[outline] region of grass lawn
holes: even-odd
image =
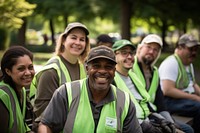
[[[48,59],[50,59],[53,55],[53,53],[34,53],[34,64],[39,65],[44,65]]]
[[[48,59],[52,57],[53,55],[53,53],[34,53],[34,64],[39,65],[44,65]],[[3,55],[4,51],[0,51],[0,61]]]

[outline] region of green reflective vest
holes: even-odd
[[[86,86],[86,79],[82,79],[84,80],[75,81],[71,83],[66,83],[66,84],[68,99],[69,108],[67,120],[65,124],[64,131],[64,132],[71,133],[94,133],[95,125],[92,111],[88,94],[88,90]],[[111,133],[122,132],[123,127],[123,123],[125,119],[128,112],[130,101],[130,99],[128,93],[123,92],[118,89],[112,85],[111,84],[112,91],[115,97],[115,100],[109,103],[106,103],[103,107],[101,111],[99,121],[97,126],[96,133]]]
[[[33,79],[30,87],[30,91],[29,95],[32,105],[33,105],[35,98],[37,88],[37,84],[38,80],[42,73],[44,71],[48,69],[53,69],[51,68],[55,69],[58,75],[59,79],[59,85],[60,85],[64,83],[72,81],[71,80],[68,70],[65,66],[63,62],[61,60],[59,56],[55,56],[51,58],[47,63],[40,71],[36,73]],[[80,79],[86,78],[86,73],[84,67],[84,65],[82,64],[80,64]]]
[[[155,99],[156,95],[156,93],[159,83],[159,76],[157,67],[154,66],[153,69],[153,76],[151,84],[149,89],[148,92],[150,96],[150,102],[149,102],[152,108],[153,108],[156,112],[157,108],[154,104]],[[132,71],[136,74],[139,79],[145,87],[146,89],[146,82],[143,74],[138,64],[137,57],[135,57]]]
[[[26,92],[25,88],[22,89],[23,97],[22,110],[21,110],[19,101],[18,100],[17,96],[14,90],[7,84],[2,81],[0,83],[0,98],[1,100],[4,104],[9,112],[9,133],[25,133],[29,131],[31,131],[30,130],[27,125],[24,121],[25,121],[26,105]],[[3,115],[2,113],[1,115]]]
[[[184,65],[183,65],[181,60],[177,54],[172,55],[174,56],[178,63],[178,76],[176,82],[176,88],[183,89],[187,88],[189,84],[190,80],[189,82],[189,77],[188,76],[185,68]],[[189,67],[189,70],[192,75],[193,80],[193,82],[195,78],[194,77],[194,76],[191,71],[191,64]]]
[[[150,113],[148,106],[148,104],[146,103],[148,103],[150,99],[150,95],[146,92],[144,86],[134,73],[131,71],[129,71],[129,74],[128,74],[136,88],[135,88],[141,96],[144,99],[135,99],[134,95],[132,93],[129,89],[126,84],[117,72],[115,72],[115,75],[114,80],[116,84],[117,87],[122,90],[128,92],[131,98],[131,99],[135,105],[136,107],[136,115],[138,119],[145,119]]]

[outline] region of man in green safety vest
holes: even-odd
[[[154,34],[149,34],[142,40],[140,44],[138,44],[132,71],[135,73],[145,87],[145,90],[149,93],[150,97],[150,101],[149,108],[151,111],[151,112],[156,111],[163,114],[163,112],[169,116],[169,113],[165,110],[167,110],[166,105],[164,102],[164,98],[162,90],[161,92],[160,82],[158,70],[155,64],[158,58],[160,57],[161,51],[163,44],[161,39],[158,35]],[[181,122],[177,122],[176,120],[176,123],[184,132],[189,133],[193,133],[193,131],[192,127],[188,125]]]
[[[183,34],[179,39],[173,55],[171,55],[164,60],[161,64],[159,68],[159,72],[161,81],[161,85],[163,92],[166,97],[165,100],[169,109],[170,112],[173,113],[180,115],[189,117],[193,117],[193,126],[195,133],[199,133],[200,131],[200,88],[198,84],[196,83],[194,73],[193,62],[196,57],[200,44],[192,35],[188,34]]]
[[[116,63],[115,59],[115,55],[111,48],[109,48],[106,46],[99,46],[92,49],[89,54],[86,63],[86,68],[88,77],[84,79],[75,81],[68,83],[63,84],[59,89],[57,89],[52,98],[44,113],[44,116],[42,117],[38,132],[41,133],[58,132],[62,131],[66,133],[107,133],[105,132],[113,133],[142,133],[142,131],[136,116],[136,112],[135,107],[133,103],[130,98],[128,93],[122,91],[111,84],[114,78],[116,68],[115,67]]]
[[[114,82],[115,85],[122,90],[129,93],[130,96],[136,107],[136,111],[137,117],[142,128],[143,133],[172,133],[176,130],[174,125],[169,114],[169,113],[163,111],[162,113],[165,114],[165,117],[164,117],[156,112],[149,109],[150,99],[150,94],[146,91],[145,87],[136,75],[131,70],[134,62],[134,58],[136,47],[129,41],[124,39],[115,42],[112,48],[115,53],[116,57],[116,62],[117,62],[115,75]],[[152,116],[155,115],[159,116],[160,121],[162,121],[162,125],[161,123],[156,126],[151,122],[152,120]],[[168,115],[167,117],[166,114]]]

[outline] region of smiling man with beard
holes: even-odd
[[[49,133],[53,132],[58,133],[62,131],[65,133],[107,133],[105,132],[114,133],[142,133],[142,131],[138,121],[136,117],[136,111],[134,105],[130,99],[129,94],[118,89],[113,85],[111,84],[114,78],[116,69],[115,66],[116,65],[115,56],[114,52],[109,48],[105,46],[99,46],[92,49],[89,54],[86,62],[87,78],[66,83],[61,86],[55,92],[52,99],[47,107],[45,111],[39,127],[39,133]]]
[[[197,54],[198,49],[200,45],[200,41],[199,43],[192,35],[188,34],[184,34],[179,38],[174,54],[165,59],[161,64],[159,68],[160,77],[161,81],[161,85],[163,92],[166,97],[166,102],[169,109],[172,113],[175,113],[184,116],[194,117],[193,125],[195,132],[196,133],[200,133],[200,89],[199,85],[195,82],[194,69],[192,64]]]
[[[154,34],[148,34],[142,41],[138,46],[136,52],[135,58],[132,71],[136,74],[139,79],[144,86],[145,90],[150,96],[149,108],[150,112],[155,112],[160,114],[165,117],[165,119],[173,123],[174,123],[174,122],[171,117],[171,116],[167,110],[164,100],[163,92],[162,91],[160,86],[160,82],[158,70],[155,64],[160,55],[163,44],[161,39],[158,35]],[[193,129],[188,125],[181,122],[174,121],[177,126],[178,125],[181,130],[187,133],[193,133]]]

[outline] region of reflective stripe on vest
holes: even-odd
[[[137,89],[138,93],[141,95],[143,99],[142,100],[140,99],[141,100],[136,100],[134,96],[127,86],[126,84],[117,72],[115,72],[115,76],[114,79],[117,87],[123,91],[125,91],[130,94],[131,99],[135,105],[136,107],[136,115],[138,119],[145,119],[150,113],[148,106],[147,102],[148,103],[150,99],[150,98],[149,94],[145,91],[145,89],[143,85],[139,80],[135,74],[133,72],[129,71],[129,76],[136,87],[135,89]]]
[[[33,100],[34,101],[37,88],[37,82],[39,81],[37,81],[44,70],[51,69],[55,69],[58,75],[59,79],[59,85],[64,84],[66,82],[70,82],[71,80],[70,75],[68,71],[68,70],[64,64],[61,60],[59,56],[55,56],[51,58],[47,63],[40,71],[36,73],[32,81],[30,89],[30,93],[29,96],[32,104],[33,104]],[[80,70],[80,79],[86,78],[86,76],[85,69],[83,64],[79,64]]]
[[[17,96],[15,92],[10,86],[6,84],[2,81],[1,83],[0,81],[0,98],[3,102],[7,108],[9,112],[9,133],[13,133],[16,132],[20,133],[24,133],[31,130],[27,126],[24,121],[25,117],[26,103],[26,92],[25,88],[22,89],[23,99],[22,112],[21,110],[19,102]]]
[[[189,82],[189,78],[185,69],[184,64],[183,66],[182,62],[177,54],[172,55],[174,56],[178,63],[178,76],[176,82],[176,88],[183,89],[187,88],[189,84],[190,80]],[[191,66],[189,66],[189,70],[192,75],[193,80],[194,82],[194,77],[191,71]]]
[[[67,92],[68,98],[69,110],[67,120],[65,124],[64,131],[64,132],[73,133],[81,132],[90,133],[94,133],[95,125],[89,99],[86,84],[86,79],[82,79],[84,80],[75,81],[71,83],[66,83]],[[113,133],[118,132],[122,132],[123,122],[128,112],[130,102],[129,95],[128,93],[124,93],[112,85],[111,86],[112,90],[115,96],[116,100],[110,103],[104,105],[101,111],[101,113],[96,132],[99,133],[109,132]],[[87,120],[87,126],[85,126],[86,122]]]
[[[154,66],[153,69],[153,75],[150,87],[148,90],[148,92],[150,96],[150,102],[149,102],[152,108],[156,111],[157,109],[157,107],[153,104],[155,100],[156,93],[159,83],[159,76],[158,72],[157,67]],[[137,76],[145,87],[146,89],[146,82],[143,74],[138,64],[137,57],[134,58],[133,71]]]

